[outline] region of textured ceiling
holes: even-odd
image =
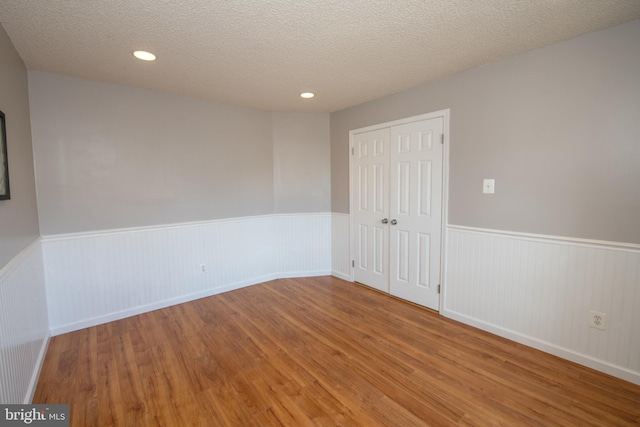
[[[234,0],[0,0],[0,21],[29,69],[40,70],[212,100],[224,103],[275,111],[304,111],[331,112],[408,88],[439,77],[583,34],[640,18],[640,0]],[[144,63],[133,58],[130,52],[136,49],[151,50],[159,59],[153,63]],[[298,94],[304,91],[314,91],[316,98],[302,101]]]

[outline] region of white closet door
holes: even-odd
[[[439,299],[441,239],[443,171],[443,145],[441,141],[444,123],[442,118],[436,118],[391,127],[389,152],[390,158],[390,205],[389,218],[390,246],[389,291],[392,295],[411,301],[435,310],[439,310]]]
[[[389,257],[388,226],[382,220],[388,219],[389,205],[389,178],[388,174],[389,166],[389,128],[354,135],[353,170],[357,191],[354,207],[355,257],[354,280],[385,292],[389,292]]]

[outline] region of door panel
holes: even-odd
[[[388,226],[382,223],[382,219],[388,218],[389,206],[389,179],[388,175],[389,161],[388,147],[389,137],[389,128],[354,135],[354,168],[357,172],[358,201],[354,215],[354,226],[357,231],[356,242],[354,275],[355,281],[368,285],[388,293],[389,241]]]
[[[396,220],[396,224],[389,222],[391,262],[390,266],[389,285],[390,293],[399,297],[433,309],[439,310],[438,286],[440,282],[440,253],[442,210],[442,172],[443,148],[440,139],[443,132],[443,118],[437,118],[390,127],[390,161],[389,165],[390,185],[390,220]]]
[[[409,249],[409,233],[405,230],[398,230],[394,233],[396,240],[395,250],[391,253],[395,253],[395,261],[392,265],[396,268],[394,270],[396,273],[395,282],[407,284],[409,283],[409,255],[408,257]]]
[[[418,162],[418,187],[419,185],[418,194],[419,196],[417,201],[418,205],[418,214],[422,216],[431,216],[431,198],[432,186],[432,160],[424,160]]]

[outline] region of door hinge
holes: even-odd
[[[440,283],[437,287],[437,292],[439,295],[441,291],[441,287]]]
[[[444,134],[441,134],[441,144],[444,144]]]
[[[351,150],[351,154],[354,155],[354,147],[352,147]]]
[[[355,267],[355,262],[356,261],[352,260],[352,267]]]

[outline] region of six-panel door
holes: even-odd
[[[442,218],[442,169],[443,145],[441,141],[444,121],[440,118],[393,126],[390,132],[390,221],[390,263],[389,286],[391,294],[438,311],[439,305],[438,285],[440,281],[440,249]]]
[[[385,292],[389,292],[388,278],[389,252],[388,235],[388,225],[382,222],[386,218],[388,222],[389,202],[389,179],[388,175],[389,163],[389,128],[356,135],[354,141],[354,168],[357,190],[354,217],[355,237],[354,241],[356,253],[354,271],[355,280]]]

